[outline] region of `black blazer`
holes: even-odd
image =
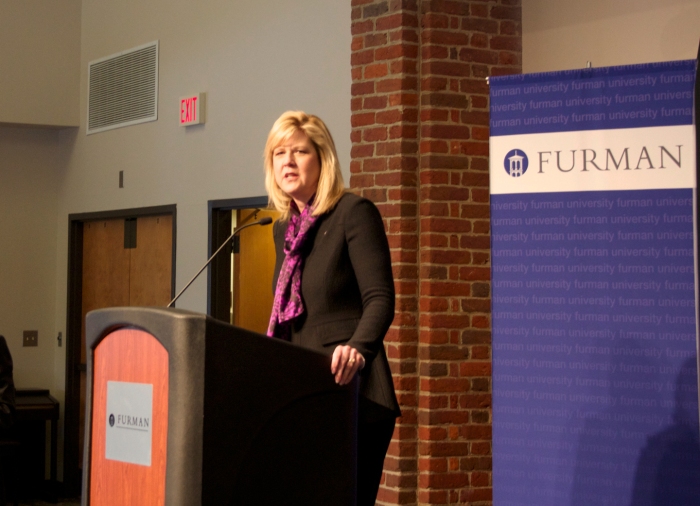
[[[340,200],[333,210],[319,217],[304,250],[301,290],[306,312],[293,323],[291,342],[331,356],[337,344],[347,344],[357,349],[366,358],[366,365],[360,373],[360,416],[365,422],[383,418],[401,416],[383,343],[384,337],[393,319],[395,295],[389,248],[380,213],[371,201],[347,192]],[[278,221],[272,226],[277,257],[273,285],[274,291],[285,254],[283,248],[287,223]]]

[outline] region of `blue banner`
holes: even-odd
[[[493,370],[493,477],[494,506],[665,505],[700,504],[700,457],[698,403],[694,198],[695,150],[692,116],[695,62],[656,64],[492,79],[491,203]],[[536,102],[540,99],[562,101],[564,109],[549,111],[569,116],[568,123],[525,122],[529,118],[542,118],[541,108],[529,106],[516,115],[516,97],[528,95]],[[643,102],[620,99],[638,94],[651,97],[645,107],[658,113],[633,116]],[[521,120],[518,127],[493,122]],[[666,109],[682,111],[672,117],[664,116]],[[578,114],[588,120],[570,123]]]
[[[647,127],[675,125],[693,125],[693,87],[695,80],[695,61],[675,61],[650,64],[565,71],[541,74],[512,75],[493,79],[491,89],[491,99],[490,132],[492,136],[534,133]]]

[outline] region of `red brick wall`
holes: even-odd
[[[378,504],[491,504],[491,395],[489,210],[488,183],[488,88],[486,76],[521,72],[521,0],[352,0],[352,154],[350,187],[376,202],[385,219],[392,252],[397,290],[397,316],[385,340],[403,413],[385,463],[385,476],[378,498]]]

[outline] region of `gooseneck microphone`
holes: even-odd
[[[259,225],[263,226],[272,223],[272,217],[264,217],[259,220],[243,225],[235,229],[233,233],[227,238],[208,260],[194,276],[180,291],[170,302],[166,307],[170,308],[183,293],[188,288],[219,253],[233,238],[235,236],[244,229],[252,226]]]

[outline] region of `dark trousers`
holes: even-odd
[[[373,422],[359,422],[358,429],[358,477],[357,506],[374,506],[381,479],[384,459],[389,446],[396,422],[395,417]]]

